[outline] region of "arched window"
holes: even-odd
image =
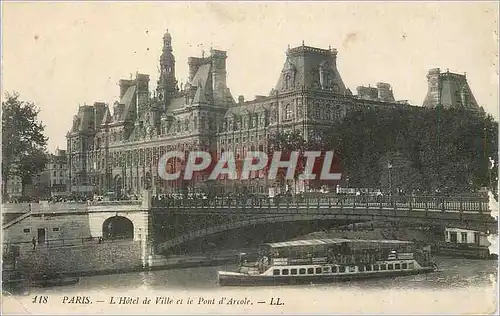
[[[293,119],[293,112],[290,104],[286,104],[284,107],[284,120],[289,120]]]

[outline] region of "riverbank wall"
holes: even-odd
[[[216,252],[207,254],[189,255],[166,257],[157,254],[149,258],[148,265],[143,265],[142,251],[140,242],[134,241],[117,241],[91,245],[67,246],[55,248],[49,248],[23,249],[16,261],[16,270],[21,271],[30,277],[36,278],[44,274],[51,275],[56,274],[62,276],[84,276],[114,274],[169,269],[177,269],[237,263],[239,258],[238,252],[233,250]]]
[[[47,274],[69,272],[104,271],[130,269],[136,269],[142,266],[140,241],[120,241],[99,244],[71,246],[52,248],[39,247],[29,250],[23,249],[20,253],[17,259],[17,268],[29,274]]]

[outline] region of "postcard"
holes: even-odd
[[[192,314],[498,314],[498,5],[492,2],[106,2],[36,2],[4,1],[2,7],[2,312],[7,315],[135,314],[139,315]]]

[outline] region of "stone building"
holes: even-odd
[[[409,105],[405,102],[395,102],[390,84],[378,83],[375,88],[358,87],[358,95],[353,95],[345,85],[337,68],[337,50],[316,48],[303,45],[287,50],[282,72],[277,74],[277,84],[267,96],[256,96],[254,100],[246,101],[240,96],[235,100],[226,84],[226,51],[212,50],[209,57],[188,57],[189,79],[187,83],[179,86],[175,76],[175,59],[173,53],[171,35],[167,32],[163,39],[163,49],[160,59],[160,74],[155,92],[150,96],[149,75],[137,74],[135,79],[119,80],[120,100],[115,102],[111,109],[107,104],[98,102],[80,107],[73,120],[73,125],[67,136],[67,148],[69,160],[69,179],[72,192],[88,193],[115,192],[119,194],[135,194],[148,187],[157,193],[177,192],[181,188],[192,190],[209,184],[205,175],[198,175],[188,183],[167,183],[158,177],[157,166],[159,157],[167,151],[180,151],[205,150],[219,155],[223,152],[233,152],[237,160],[250,150],[266,150],[269,136],[277,131],[297,130],[307,139],[313,137],[318,130],[330,127],[344,117],[348,111],[362,108],[379,107],[393,108]],[[256,193],[265,193],[272,183],[268,183],[262,172],[250,174],[250,180],[233,180],[223,179],[216,181],[216,190],[229,192],[243,189]]]
[[[68,169],[67,165],[68,161],[66,153],[66,150],[56,149],[55,154],[48,154],[48,162],[43,171],[38,174],[36,184],[40,197],[51,197],[66,196],[68,193]]]
[[[442,73],[439,68],[429,69],[427,77],[428,81],[428,93],[423,103],[423,107],[434,108],[439,105],[443,105],[443,108],[459,108],[471,110],[481,110],[476,101],[467,81],[465,74],[452,73],[447,70],[446,72]]]

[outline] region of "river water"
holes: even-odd
[[[77,285],[42,289],[32,289],[28,296],[17,296],[11,299],[9,306],[17,306],[31,312],[42,313],[96,313],[95,308],[99,307],[99,312],[116,314],[125,313],[153,314],[186,313],[237,314],[246,313],[256,314],[263,313],[439,313],[477,313],[481,314],[494,312],[497,304],[496,297],[498,261],[494,260],[480,260],[441,258],[435,258],[440,268],[435,273],[384,279],[363,280],[329,284],[271,287],[219,287],[217,283],[217,270],[234,270],[237,266],[208,267],[83,277]],[[138,297],[142,300],[147,297],[152,299],[151,304],[117,305],[109,303],[111,295],[116,298],[122,296]],[[62,303],[64,296],[87,295],[93,303],[90,305],[70,305]],[[51,301],[52,309],[45,305],[34,305],[31,301],[34,295],[48,295]],[[218,304],[223,297],[241,300],[246,305],[232,305]],[[157,296],[171,297],[171,304],[154,304]],[[276,306],[269,304],[272,297],[276,301],[277,296],[284,305]]]

